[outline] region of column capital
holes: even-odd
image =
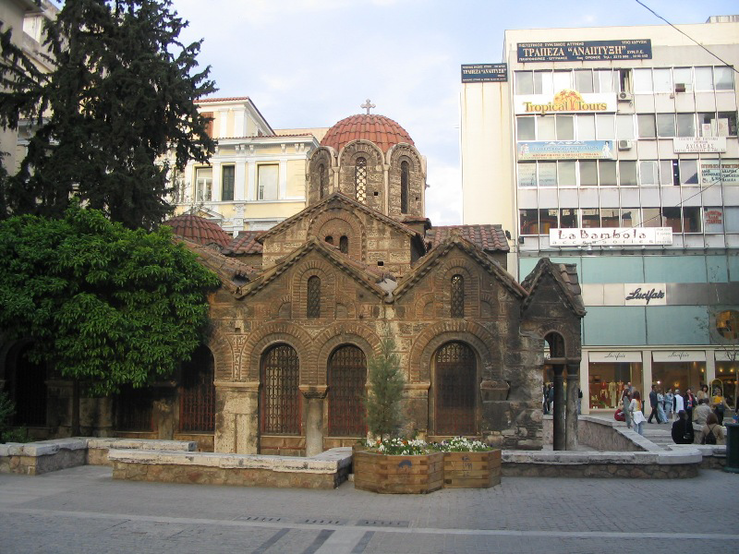
[[[300,391],[306,399],[322,399],[326,397],[328,389],[326,385],[319,386],[311,385],[299,386]]]

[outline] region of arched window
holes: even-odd
[[[451,317],[460,318],[464,317],[464,279],[462,275],[456,274],[451,278]]]
[[[329,235],[325,237],[325,242],[328,244],[333,245],[334,243],[334,241],[333,236]]]
[[[260,398],[260,428],[263,433],[295,435],[300,434],[300,423],[301,413],[299,385],[299,361],[297,353],[293,347],[282,343],[272,348],[263,355],[260,374],[261,391]]]
[[[320,311],[321,283],[320,278],[316,276],[313,276],[308,279],[307,286],[307,318],[320,318]]]
[[[363,157],[356,158],[355,173],[355,184],[356,200],[361,203],[366,204],[367,178],[367,160]]]
[[[340,237],[339,246],[339,248],[342,253],[347,254],[349,249],[349,241],[348,236],[344,235]]]
[[[366,425],[362,403],[362,398],[365,393],[367,370],[366,358],[362,350],[352,345],[348,345],[338,348],[329,358],[327,380],[328,388],[329,436],[346,436],[357,437],[366,435]]]
[[[435,430],[438,435],[455,435],[476,434],[476,419],[475,415],[477,383],[476,358],[471,348],[462,342],[450,342],[441,347],[437,352],[435,358]]]
[[[565,345],[564,338],[560,334],[555,332],[551,332],[545,336],[546,346],[548,347],[549,353],[551,358],[563,358],[566,356],[565,349]]]
[[[182,365],[182,380],[179,393],[180,405],[179,427],[181,432],[213,432],[215,428],[215,396],[214,373],[214,359],[209,349],[202,344],[193,354],[191,360]]]
[[[409,187],[409,164],[406,160],[401,163],[401,213],[405,214],[408,213]]]
[[[319,164],[319,198],[321,199],[325,197],[327,193],[327,188],[326,169],[324,164]]]

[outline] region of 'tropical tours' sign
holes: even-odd
[[[550,113],[604,112],[615,112],[617,108],[617,101],[615,93],[582,93],[568,89],[563,89],[552,96],[540,94],[528,95],[516,95],[515,100],[515,110],[516,114],[544,115]]]

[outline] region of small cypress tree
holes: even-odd
[[[380,355],[371,357],[368,362],[369,378],[371,390],[365,400],[365,404],[367,415],[367,423],[370,433],[374,436],[378,436],[383,440],[388,436],[398,432],[401,425],[401,407],[404,382],[404,377],[401,371],[398,355],[394,353],[395,345],[393,339],[386,339],[382,342]]]

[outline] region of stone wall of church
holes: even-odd
[[[402,215],[424,216],[424,201],[426,178],[423,161],[415,148],[407,144],[400,144],[393,147],[388,153],[389,161],[388,180],[389,216],[398,218]],[[404,162],[408,164],[409,172],[409,180],[407,194],[407,209],[402,212],[401,207],[402,188],[401,184],[402,166]]]

